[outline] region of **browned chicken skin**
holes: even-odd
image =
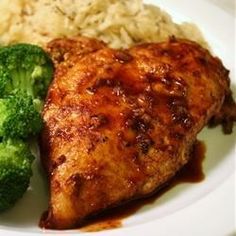
[[[49,91],[43,114],[45,126],[42,136],[41,147],[42,160],[48,173],[50,184],[50,200],[48,213],[42,223],[45,228],[67,229],[81,225],[86,218],[107,208],[115,206],[135,198],[140,198],[153,192],[173,177],[180,168],[188,162],[190,150],[197,134],[220,109],[226,95],[230,94],[228,72],[223,66],[219,59],[212,57],[209,52],[193,42],[173,39],[164,43],[153,43],[136,46],[128,50],[122,51],[107,48],[105,44],[95,40],[80,37],[73,39],[60,39],[52,41],[48,47],[56,66],[56,71],[54,80]]]

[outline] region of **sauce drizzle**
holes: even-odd
[[[89,220],[85,226],[79,229],[80,231],[87,232],[94,232],[122,227],[122,220],[134,214],[144,206],[149,204],[153,204],[156,200],[178,184],[185,183],[198,183],[204,180],[205,177],[202,168],[202,163],[205,157],[205,150],[206,152],[205,144],[201,141],[196,141],[193,147],[190,160],[176,175],[166,186],[151,196],[147,198],[137,200],[116,208],[108,210],[102,214],[98,215],[96,218]]]

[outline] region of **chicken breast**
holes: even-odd
[[[91,39],[78,37],[74,39],[59,39],[51,42],[48,47],[56,66],[55,78],[49,90],[43,114],[45,125],[41,140],[41,155],[43,163],[47,172],[50,185],[50,199],[48,212],[42,220],[41,224],[46,228],[61,229],[67,229],[80,226],[88,217],[104,210],[150,194],[160,188],[175,175],[178,170],[189,161],[189,153],[198,133],[208,122],[215,115],[219,112],[226,96],[230,94],[228,72],[224,67],[219,59],[211,56],[209,52],[193,42],[173,39],[163,43],[154,43],[138,45],[128,50],[116,50],[106,47],[104,43]]]

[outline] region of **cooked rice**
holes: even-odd
[[[185,23],[179,25],[173,22],[169,15],[156,6],[144,4],[142,0],[71,0],[11,0],[0,0],[0,43],[5,45],[20,42],[33,43],[43,45],[50,40],[57,37],[81,35],[98,38],[104,41],[114,48],[126,48],[136,43],[145,42],[159,42],[165,40],[170,36],[174,35],[181,38],[189,38],[205,46],[206,44],[198,28],[193,24]]]

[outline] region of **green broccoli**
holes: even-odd
[[[10,95],[0,100],[0,137],[9,138],[20,138],[25,139],[32,135],[35,135],[39,133],[42,127],[42,119],[40,113],[37,109],[37,104],[35,105],[33,100],[31,96],[24,94],[18,92],[18,93]]]
[[[18,91],[25,92],[30,95],[35,99],[43,99],[46,94],[48,86],[51,81],[53,73],[53,65],[51,60],[44,50],[37,46],[29,44],[16,44],[14,45],[8,46],[1,48],[0,53],[0,98],[10,94],[13,92]]]
[[[51,60],[47,54],[39,47],[28,44],[18,44],[10,46],[2,47],[0,49],[0,211],[3,211],[12,206],[25,192],[29,185],[30,178],[32,174],[31,165],[33,158],[28,145],[28,140],[30,136],[38,134],[40,131],[43,123],[40,113],[43,101],[53,74],[53,65]]]
[[[25,192],[29,186],[30,178],[32,175],[31,165],[34,158],[29,149],[28,145],[21,141],[6,140],[8,141],[0,142],[0,212],[5,210],[14,205],[14,204]]]

